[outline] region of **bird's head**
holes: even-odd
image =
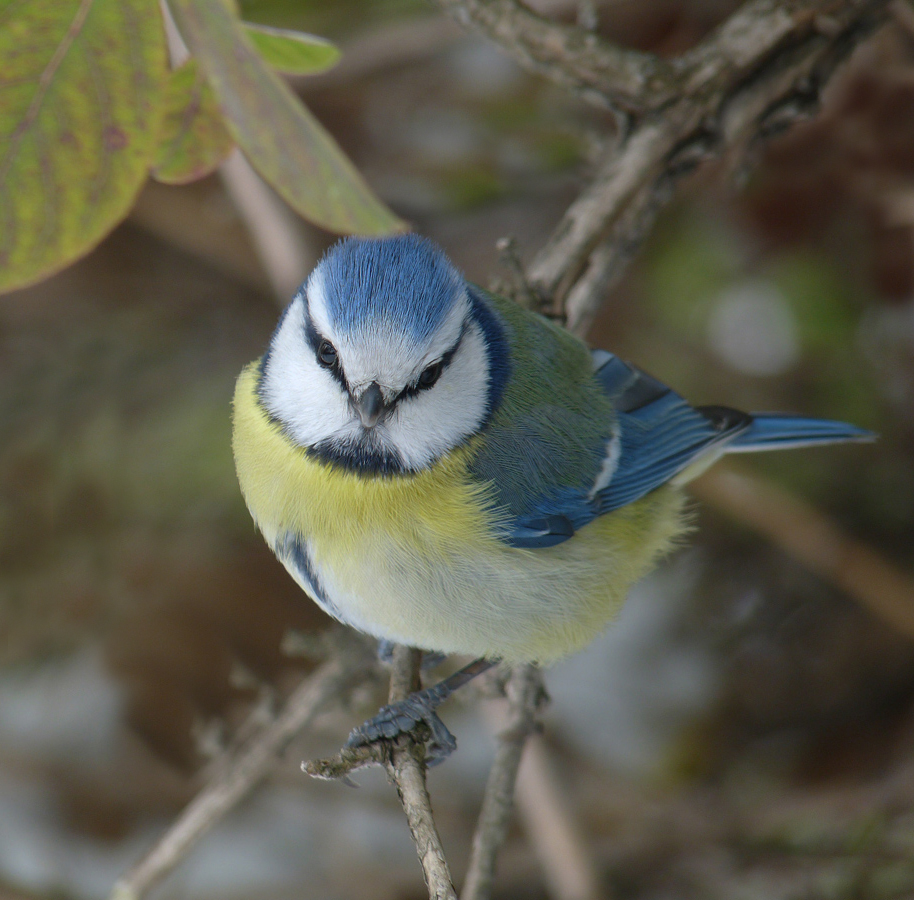
[[[330,248],[280,319],[263,362],[260,389],[261,402],[291,440],[322,458],[350,469],[388,474],[420,471],[481,429],[500,399],[508,362],[503,330],[493,312],[475,293],[439,248],[429,241],[411,234],[381,239],[345,239]]]

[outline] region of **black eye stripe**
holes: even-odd
[[[460,347],[469,326],[465,323],[454,345],[438,360],[425,368],[415,383],[404,388],[394,400],[393,404],[409,397],[416,396],[434,385],[446,371]],[[433,366],[440,366],[440,370],[432,383],[425,386],[420,385],[421,376]]]
[[[332,343],[317,331],[310,314],[307,302],[304,306],[304,328],[306,341],[313,353],[318,364],[329,372],[348,393],[349,389],[339,359],[338,354]],[[330,348],[336,356],[335,362],[329,364],[321,359],[321,351],[324,345]]]

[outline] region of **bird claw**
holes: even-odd
[[[383,707],[376,716],[352,730],[345,746],[351,748],[362,746],[381,740],[392,740],[402,734],[411,734],[420,722],[427,725],[431,733],[427,749],[427,766],[439,765],[457,748],[456,740],[435,711],[436,703],[423,691],[419,691],[396,703]]]
[[[436,684],[411,694],[402,700],[382,708],[377,715],[352,731],[345,746],[350,749],[384,740],[391,740],[402,734],[413,733],[418,723],[424,723],[431,732],[427,747],[426,764],[432,766],[440,764],[457,748],[456,740],[436,713],[436,709],[457,689],[480,674],[496,665],[498,661],[479,658]]]

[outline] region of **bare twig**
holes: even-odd
[[[528,744],[518,777],[517,803],[523,825],[541,863],[550,894],[555,900],[609,900],[586,842],[556,781],[547,749],[541,737],[533,736]]]
[[[136,900],[180,862],[196,842],[218,821],[267,776],[272,766],[294,737],[309,724],[324,706],[363,681],[374,662],[374,654],[365,641],[341,630],[335,655],[309,675],[290,696],[274,720],[235,754],[221,761],[208,784],[199,792],[176,821],[137,865],[113,887],[112,900]]]
[[[287,304],[318,258],[319,252],[308,240],[300,221],[291,210],[260,177],[237,147],[220,166],[219,172],[227,192],[250,234],[259,258],[273,289],[274,295],[281,308]]]
[[[844,534],[828,517],[778,486],[757,476],[730,469],[709,471],[691,485],[692,492],[701,499],[763,534],[779,547],[831,583],[845,591],[891,627],[910,638],[914,638],[914,579],[891,564],[867,545]]]
[[[878,5],[866,0],[847,0],[837,3],[826,0],[750,0],[715,29],[707,38],[675,60],[672,66],[685,77],[681,84],[685,95],[696,95],[709,89],[726,91],[754,77],[760,64],[769,62],[783,49],[820,34],[828,38],[837,38],[850,22]]]
[[[431,900],[458,900],[434,818],[426,783],[425,734],[428,727],[421,723],[415,727],[419,739],[411,733],[403,734],[391,741],[381,740],[354,748],[345,747],[333,758],[302,763],[302,770],[316,778],[346,780],[352,771],[370,765],[384,765],[390,780],[396,787],[417,851]],[[390,704],[402,700],[419,687],[421,651],[396,644],[393,653],[389,697]]]
[[[300,221],[292,210],[268,187],[237,147],[219,167],[219,173],[227,192],[249,233],[262,266],[280,306],[284,308],[317,259],[317,251],[310,247]],[[189,54],[166,1],[160,0],[160,4],[172,66],[177,68],[188,58]]]
[[[426,783],[425,766],[425,747],[410,735],[401,735],[393,744],[386,765],[388,776],[395,785],[419,856],[431,900],[458,900],[434,819]],[[389,702],[394,703],[404,699],[419,686],[421,651],[397,645],[394,649]]]
[[[423,870],[430,900],[457,900],[456,892],[433,816],[425,776],[424,750],[407,735],[397,740],[387,767],[389,777],[395,784]]]
[[[679,133],[698,124],[699,118],[695,112],[684,106],[669,115],[651,120],[630,136],[621,147],[612,149],[606,156],[589,185],[566,211],[559,225],[528,267],[528,278],[537,291],[545,297],[564,299],[586,263],[588,256],[602,238],[607,237],[613,222],[639,192],[647,200],[644,189],[659,178],[666,159],[674,147]],[[690,113],[687,122],[679,120],[683,113]]]
[[[438,15],[428,15],[379,26],[375,24],[366,32],[353,36],[341,45],[342,54],[339,63],[325,73],[290,77],[289,80],[298,93],[315,94],[330,88],[339,88],[360,81],[377,78],[392,70],[424,63],[445,53],[459,41],[465,39],[465,32],[453,22]]]
[[[577,26],[561,25],[543,18],[514,0],[436,0],[437,4],[463,25],[479,30],[495,41],[522,65],[577,93],[599,106],[624,111],[643,111],[646,104],[661,104],[675,92],[673,67],[655,55],[619,47],[602,40],[590,31]]]
[[[516,779],[524,747],[535,726],[535,718],[543,693],[542,679],[538,668],[531,665],[522,665],[513,670],[506,686],[509,704],[507,720],[498,735],[499,743],[486,786],[482,807],[473,840],[470,860],[460,900],[484,900],[491,895],[497,855],[504,842],[513,806]]]
[[[543,299],[532,288],[527,281],[517,242],[512,236],[498,239],[496,245],[499,255],[499,265],[506,273],[506,277],[496,276],[491,279],[490,288],[493,292],[509,298],[526,309],[548,316],[553,312],[543,304]]]
[[[535,736],[535,715],[544,694],[539,670],[533,666],[522,666],[515,669],[507,685],[510,709],[507,723],[499,735],[499,744],[487,784],[461,900],[483,900],[491,895],[497,854],[503,843],[515,800],[523,827],[530,837],[544,872],[550,895],[558,900],[607,900],[595,863],[555,781],[545,744]]]
[[[699,125],[698,107],[685,103],[678,119],[671,109],[666,116],[647,122],[633,133],[620,154],[611,154],[592,184],[565,213],[566,230],[560,225],[551,241],[552,249],[544,248],[531,265],[530,279],[539,291],[564,294],[568,328],[583,337],[611,288],[619,281],[659,212],[672,197],[676,182],[704,159],[725,151],[738,162],[761,137],[780,131],[807,116],[818,101],[818,94],[853,45],[849,35],[845,41],[816,37],[779,57],[778,63],[731,94],[718,108],[714,131],[701,127],[685,145],[677,140],[682,131]]]
[[[249,236],[238,217],[226,215],[226,207],[231,214],[231,202],[220,195],[218,186],[212,191],[214,202],[201,202],[201,194],[210,199],[209,188],[204,185],[178,189],[150,180],[140,194],[129,216],[130,221],[185,253],[204,261],[230,278],[267,296],[271,293],[272,287]]]
[[[602,92],[604,103],[626,110],[631,120],[621,142],[609,149],[591,184],[569,208],[553,234],[529,266],[529,281],[540,296],[567,303],[570,322],[577,332],[592,319],[606,291],[618,280],[657,213],[672,195],[672,184],[704,159],[721,154],[780,129],[813,106],[839,63],[888,16],[888,0],[752,0],[694,49],[667,64],[648,54],[630,54],[579,28],[552,23],[508,0],[437,0],[458,19],[485,32],[528,68],[592,94]]]
[[[612,226],[609,237],[603,240],[590,254],[584,269],[566,295],[564,305],[566,327],[574,334],[583,339],[609,293],[621,277],[629,261],[652,225],[659,210],[669,198],[669,192],[659,184],[642,187]]]

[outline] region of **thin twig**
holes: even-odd
[[[609,896],[601,880],[599,872],[582,833],[557,782],[546,746],[541,737],[533,736],[528,743],[518,776],[517,795],[516,801],[523,825],[541,863],[550,896],[556,900],[609,900]]]
[[[674,71],[668,63],[653,54],[627,49],[602,40],[589,30],[576,26],[558,24],[538,15],[514,0],[436,0],[437,4],[463,25],[480,31],[495,41],[523,66],[544,76],[601,107],[625,111],[643,111],[646,105],[660,105],[674,94]]]
[[[391,741],[381,740],[354,748],[345,747],[333,758],[302,763],[302,770],[316,778],[346,780],[352,771],[371,765],[383,765],[390,781],[395,785],[417,852],[431,900],[457,900],[457,896],[434,818],[426,783],[425,739],[429,729],[421,722],[412,733],[403,734]],[[389,703],[395,704],[420,687],[419,675],[422,655],[420,651],[397,644],[393,651],[390,682]]]
[[[268,186],[236,146],[219,168],[219,174],[230,198],[249,233],[262,266],[280,306],[285,307],[298,287],[317,260],[317,250],[310,247],[300,220],[293,212]],[[189,52],[181,36],[167,3],[159,0],[162,13],[172,66],[176,68],[188,58]]]
[[[363,33],[354,35],[339,46],[342,52],[339,63],[325,73],[288,77],[288,81],[298,93],[307,95],[316,94],[329,89],[339,89],[353,84],[379,78],[394,70],[425,63],[446,53],[458,42],[466,39],[465,32],[453,22],[438,15],[431,14],[425,17],[412,17],[405,21],[397,21],[381,26],[374,23]]]
[[[286,204],[274,193],[253,168],[237,147],[220,166],[219,173],[227,192],[250,234],[259,258],[272,286],[274,296],[281,307],[285,307],[319,257],[318,250],[307,238],[300,221]]]
[[[433,814],[426,783],[425,746],[408,734],[394,740],[386,765],[388,776],[395,785],[415,844],[431,900],[458,900]],[[391,704],[402,700],[419,687],[419,674],[422,654],[418,650],[398,645],[394,648],[389,699]]]
[[[583,337],[611,289],[618,283],[661,210],[672,197],[676,182],[703,160],[726,151],[733,159],[731,166],[738,165],[761,135],[783,130],[811,113],[820,92],[852,46],[845,41],[813,37],[800,47],[784,54],[776,65],[736,90],[721,106],[714,131],[704,131],[687,144],[676,146],[678,132],[699,122],[698,109],[691,104],[683,105],[684,120],[669,116],[638,128],[619,155],[611,154],[593,182],[564,215],[569,228],[556,230],[552,251],[542,250],[531,266],[530,279],[539,290],[563,293],[563,283],[571,284],[564,296],[568,328]],[[654,157],[642,150],[646,146],[654,149]]]
[[[698,123],[698,114],[685,106],[677,107],[675,120],[672,114],[652,120],[641,127],[618,148],[614,148],[607,154],[588,186],[568,208],[550,238],[537,254],[528,269],[528,280],[541,295],[563,300],[587,262],[588,256],[600,240],[608,234],[613,222],[639,192],[659,179],[665,160],[672,151],[679,134]],[[686,122],[678,120],[683,113],[691,114]]]
[[[653,185],[642,189],[632,200],[613,225],[610,235],[590,253],[586,266],[567,294],[564,305],[566,326],[572,333],[583,339],[597,315],[610,291],[621,278],[629,261],[653,224],[660,209],[669,198],[667,192],[661,190],[659,185]]]
[[[514,791],[522,754],[528,737],[534,731],[536,715],[543,693],[542,679],[538,667],[523,664],[513,670],[506,686],[509,704],[507,719],[498,735],[498,747],[488,778],[482,806],[473,839],[471,855],[460,900],[485,900],[491,895],[497,856],[505,840],[514,802]]]
[[[297,689],[291,694],[274,720],[232,756],[225,759],[218,767],[209,783],[201,790],[157,843],[129,873],[115,884],[111,896],[112,900],[137,900],[184,858],[195,843],[217,822],[268,775],[275,762],[295,736],[311,723],[324,706],[364,681],[367,673],[374,664],[374,654],[365,641],[341,630],[334,655],[304,679]]]
[[[387,769],[389,777],[396,786],[424,874],[430,900],[457,900],[456,892],[432,812],[426,781],[424,760],[420,759],[424,752],[408,735],[396,740]]]
[[[867,545],[846,535],[825,515],[777,485],[758,476],[728,468],[712,470],[690,485],[690,489],[698,498],[764,535],[786,552],[828,581],[843,590],[895,630],[914,640],[914,579],[890,563]]]
[[[527,67],[564,84],[574,83],[592,92],[606,91],[604,101],[629,111],[630,121],[621,141],[608,150],[591,183],[567,211],[549,239],[528,268],[529,281],[539,296],[568,304],[580,324],[592,319],[604,293],[619,279],[656,214],[672,196],[671,184],[706,158],[723,154],[791,123],[795,108],[805,112],[815,103],[838,64],[888,16],[886,0],[754,0],[740,9],[694,49],[665,65],[649,54],[630,54],[583,30],[547,21],[510,0],[436,0],[456,18],[483,31]]]

